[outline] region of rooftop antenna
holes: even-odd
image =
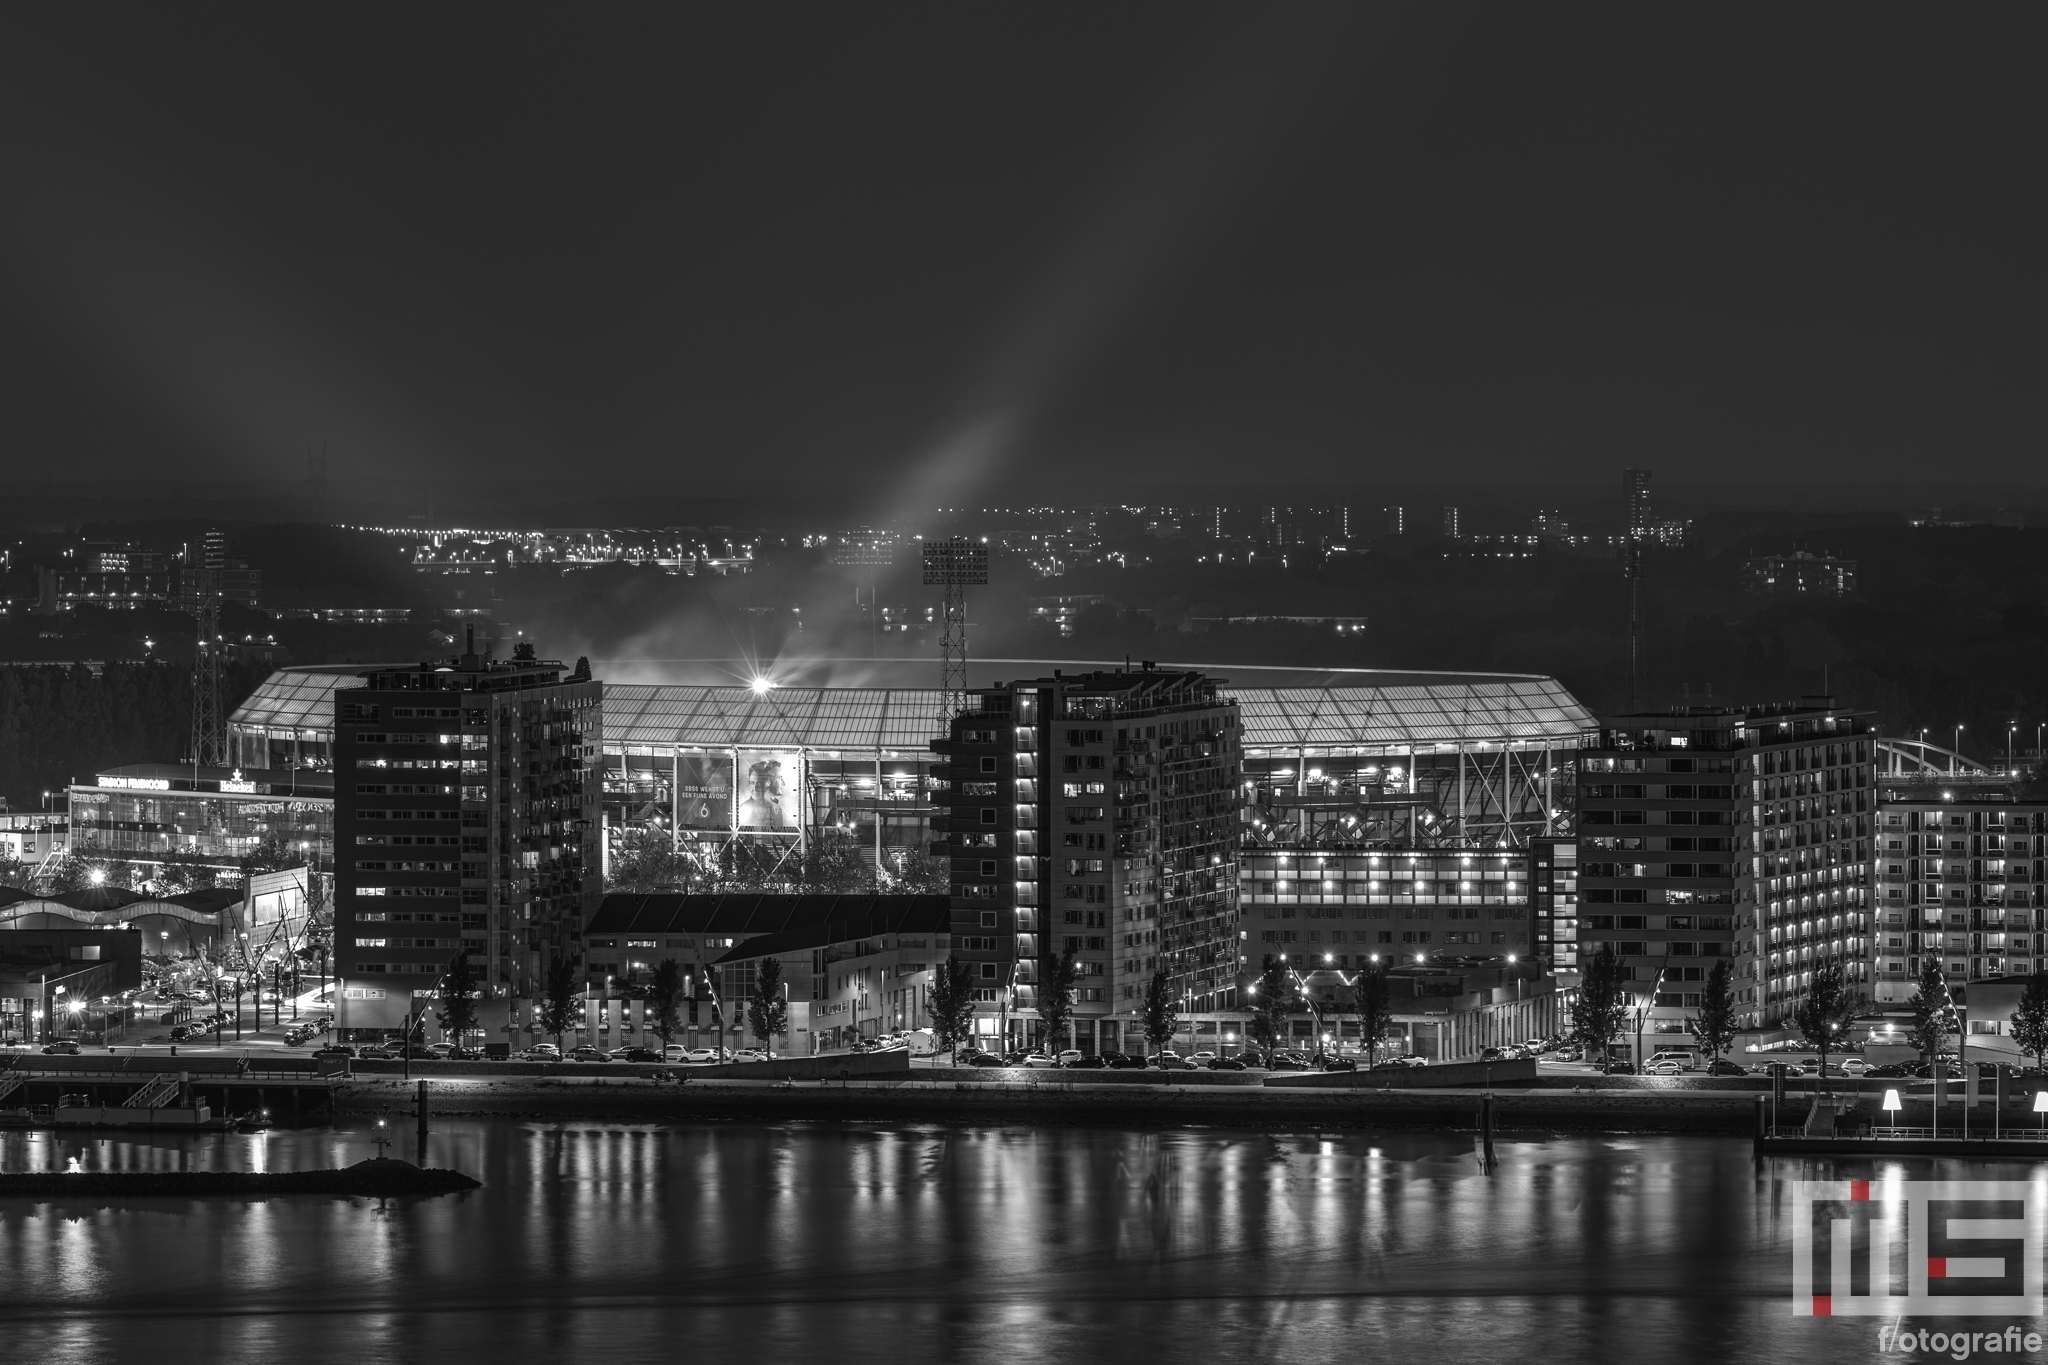
[[[948,718],[965,710],[968,656],[964,590],[968,586],[985,586],[988,581],[988,555],[986,543],[959,537],[923,542],[923,584],[942,587],[941,686],[945,714]]]

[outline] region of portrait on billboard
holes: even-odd
[[[797,763],[794,755],[765,751],[741,751],[739,758],[740,788],[740,828],[744,830],[775,831],[795,831],[799,825],[799,793]]]

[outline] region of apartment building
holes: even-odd
[[[598,770],[602,743],[602,688],[581,661],[573,672],[522,645],[507,662],[470,652],[441,663],[367,671],[360,687],[334,691],[335,956],[342,985],[339,1024],[344,1030],[401,1028],[459,953],[466,952],[486,986],[485,1023],[524,1022],[557,960],[584,966],[583,927],[601,892]]]
[[[1876,999],[1887,1002],[1909,1000],[1924,966],[1933,962],[1955,983],[2048,971],[2048,804],[1930,790],[1889,790],[1879,809],[1872,869],[1877,913]]]
[[[1135,1047],[1146,984],[1163,966],[1188,1018],[1217,1020],[1236,1007],[1241,967],[1238,886],[1243,738],[1237,703],[1219,695],[1215,678],[1145,666],[1141,669],[1041,678],[978,690],[934,747],[949,760],[935,775],[944,839],[933,847],[952,862],[951,944],[976,972],[979,1033],[1016,1044],[1039,1038],[1038,994],[1054,964],[1071,951],[1077,966],[1074,1039],[1087,1050]]]
[[[1605,718],[1581,748],[1578,853],[1580,963],[1608,942],[1621,957],[1645,1018],[1645,1031],[1660,1034],[1660,1045],[1690,1043],[1687,1020],[1717,959],[1732,959],[1743,1026],[1762,1027],[1790,1017],[1820,963],[1840,963],[1857,991],[1871,993],[1870,853],[1874,818],[1874,737],[1870,714],[1836,707],[1828,697],[1807,697],[1797,703],[1748,707],[1695,707]]]

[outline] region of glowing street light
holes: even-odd
[[[1895,1134],[1897,1113],[1902,1108],[1902,1104],[1898,1089],[1887,1089],[1884,1096],[1882,1107],[1891,1116],[1890,1123]],[[2037,1108],[2042,1107],[2037,1104]]]
[[[2048,1090],[2042,1090],[2036,1092],[2033,1108],[2037,1115],[2041,1115],[2041,1124],[2044,1133],[2048,1133]]]

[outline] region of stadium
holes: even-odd
[[[611,848],[622,836],[660,833],[679,844],[714,845],[736,839],[803,842],[833,830],[856,837],[878,857],[927,846],[933,786],[931,741],[943,734],[943,692],[926,685],[937,669],[921,660],[752,666],[739,661],[595,661],[595,672],[719,679],[715,681],[607,682],[604,695],[605,816]],[[1449,847],[1508,847],[1566,826],[1571,757],[1594,718],[1553,678],[1524,674],[1289,669],[1173,663],[1224,679],[1242,714],[1252,839],[1310,839],[1317,817],[1341,811],[1350,843],[1397,837]],[[286,668],[274,672],[229,718],[231,762],[249,768],[330,767],[333,692],[354,683],[366,665]],[[982,660],[973,664],[975,683],[1124,665],[1097,661]],[[858,685],[840,685],[832,675],[858,669]]]

